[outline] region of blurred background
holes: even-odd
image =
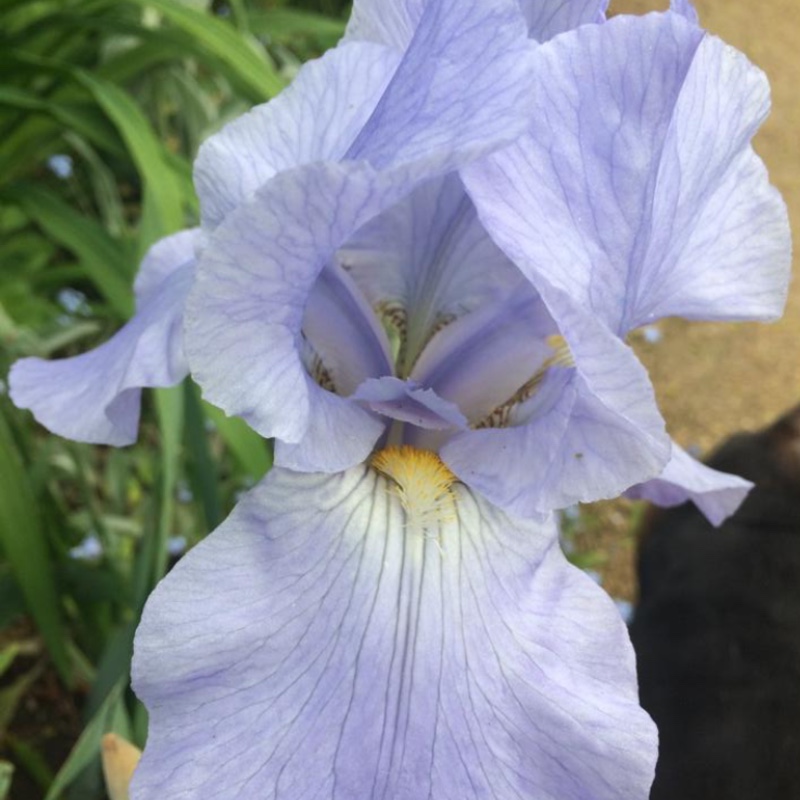
[[[349,3],[329,0],[0,0],[0,799],[104,798],[98,755],[101,735],[112,730],[141,745],[146,735],[146,714],[127,685],[133,633],[145,598],[172,563],[223,519],[239,496],[271,467],[270,445],[203,402],[192,384],[145,393],[139,443],[121,450],[75,444],[49,435],[9,402],[4,381],[11,363],[22,355],[63,356],[82,352],[108,338],[132,312],[131,284],[142,255],[159,237],[197,222],[198,211],[191,180],[191,164],[200,142],[224,123],[280,91],[304,61],[332,46],[343,33]],[[800,400],[800,288],[795,282],[784,321],[770,326],[684,323],[673,319],[637,332],[634,344],[650,371],[672,435],[699,456],[733,431],[758,428]],[[800,12],[790,0],[697,0],[702,25],[746,53],[770,75],[775,110],[755,143],[797,221],[800,210],[800,109],[796,94],[800,79],[796,42]],[[612,594],[629,602],[636,595],[631,565],[640,506],[622,501],[569,510],[565,516],[567,543],[577,563],[594,570]],[[667,4],[628,0],[612,4],[612,12],[641,12]]]

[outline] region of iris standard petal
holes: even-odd
[[[424,8],[425,0],[354,0],[350,17],[346,29],[343,41],[368,41],[386,45],[398,51],[403,51],[408,47],[418,24]]]
[[[349,41],[302,69],[293,84],[279,96],[229,125],[206,142],[199,153],[194,172],[205,228],[212,228],[278,171],[319,160],[366,159],[379,166],[415,164],[425,173],[433,162],[444,172],[512,138],[524,128],[529,101],[525,87],[529,79],[530,51],[524,36],[524,25],[514,0],[480,1],[447,0],[430,4],[419,30],[399,50],[369,42]],[[410,25],[420,22],[413,14]]]
[[[671,507],[692,500],[713,525],[719,525],[737,510],[753,486],[752,482],[735,475],[714,470],[697,461],[673,442],[671,458],[661,475],[656,478],[631,488],[625,494],[632,499],[646,499],[660,506]]]
[[[275,800],[529,798],[540,800],[646,800],[656,757],[656,732],[638,703],[634,659],[624,626],[611,602],[593,582],[563,559],[552,520],[536,523],[510,519],[456,484],[439,495],[418,464],[404,476],[417,486],[402,486],[363,465],[337,476],[304,475],[277,469],[242,501],[221,528],[190,552],[157,588],[147,604],[135,643],[134,686],[150,712],[149,742],[132,784],[132,800],[192,797],[271,797]],[[417,502],[447,505],[434,511],[413,505]]]
[[[531,37],[541,43],[555,36],[584,24],[605,22],[605,13],[608,6],[608,0],[518,0],[526,19]]]
[[[355,0],[345,35],[345,41],[355,40],[370,41],[384,44],[403,51],[408,45],[421,18],[425,5],[425,0]],[[519,8],[527,24],[530,36],[540,42],[583,24],[604,22],[608,0],[517,0]]]
[[[669,460],[670,445],[647,374],[632,351],[595,318],[582,312],[570,298],[555,290],[550,295],[561,320],[560,331],[569,346],[571,367],[557,366],[549,369],[544,381],[506,420],[507,428],[487,428],[458,434],[441,449],[442,458],[460,479],[512,514],[526,515],[545,512],[577,502],[613,497],[642,479],[641,475],[657,476]]]
[[[698,24],[699,20],[697,12],[692,4],[691,0],[670,0],[670,10],[683,16],[689,21],[694,24]]]
[[[346,31],[345,41],[358,40],[378,42],[402,51],[408,46],[424,10],[425,0],[356,0]],[[527,24],[530,36],[540,43],[583,24],[604,22],[609,0],[517,0],[519,8]]]
[[[764,76],[741,55],[675,13],[616,18],[601,26],[585,26],[538,47],[536,76],[532,91],[537,100],[529,134],[507,149],[464,170],[466,184],[492,237],[535,283],[537,274],[569,294],[619,334],[666,314],[709,319],[771,319],[779,314],[785,298],[790,254],[786,209],[748,142],[768,111],[768,88]]]
[[[428,172],[432,163],[443,172],[450,171],[505,142],[510,142],[523,131],[533,107],[528,85],[531,78],[533,48],[527,39],[524,21],[515,0],[439,0],[426,3],[402,60],[370,118],[347,153],[348,159],[365,159],[378,168],[402,165]]]
[[[338,252],[336,260],[353,278],[373,306],[396,310],[403,315],[405,345],[398,364],[400,372],[407,375],[435,331],[453,320],[513,291],[522,296],[536,297],[525,278],[489,237],[478,220],[475,209],[457,175],[452,173],[422,183],[404,199],[356,232]]]
[[[182,325],[185,301],[193,280],[195,249],[200,231],[190,230],[165,238],[151,248],[143,261],[135,286],[137,301],[137,313],[113,338],[91,351],[71,358],[49,361],[36,358],[23,359],[14,364],[9,375],[10,396],[18,407],[31,409],[38,421],[54,433],[78,441],[121,446],[136,441],[140,409],[141,387],[169,387],[182,380],[188,372],[184,351]]]
[[[198,264],[195,284],[189,299],[186,324],[186,348],[194,377],[207,398],[229,414],[241,416],[262,435],[282,439],[289,444],[299,444],[312,424],[328,435],[318,443],[321,460],[324,453],[364,451],[363,460],[380,433],[381,427],[367,411],[346,405],[343,399],[323,389],[308,377],[312,370],[303,360],[302,326],[306,304],[318,276],[335,251],[352,232],[411,189],[393,174],[378,174],[365,164],[321,164],[303,166],[277,175],[262,188],[253,199],[231,213],[210,237]],[[354,349],[365,343],[353,340]]]
[[[201,146],[194,168],[195,185],[200,198],[203,224],[207,228],[216,227],[228,213],[254,194],[257,189],[278,172],[306,163],[323,160],[340,161],[368,119],[400,61],[400,54],[375,44],[354,43],[339,46],[322,57],[303,66],[290,86],[272,101],[257,107],[226,126]]]

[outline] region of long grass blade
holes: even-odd
[[[66,648],[58,595],[56,589],[44,530],[37,509],[38,505],[23,462],[4,417],[0,413],[0,543],[53,661],[65,683],[70,684],[71,674]]]
[[[160,11],[172,22],[196,39],[198,43],[231,67],[240,81],[249,91],[252,100],[263,101],[281,91],[285,84],[263,50],[252,40],[246,38],[228,23],[173,0],[129,0],[142,7],[151,7]]]
[[[182,386],[166,389],[155,389],[154,393],[161,440],[159,449],[158,486],[153,517],[154,527],[144,537],[134,570],[133,589],[133,605],[135,610],[140,610],[151,590],[166,572],[169,557],[168,543],[175,510],[175,492],[180,466],[184,424],[184,402]]]
[[[270,469],[273,462],[271,441],[266,440],[254,431],[240,418],[227,416],[219,409],[205,402],[203,405],[206,416],[212,421],[221,436],[249,477],[256,481],[260,480]]]
[[[127,684],[127,678],[118,683],[110,693],[103,704],[87,725],[49,788],[44,800],[58,800],[64,790],[79,777],[81,773],[91,765],[99,763],[101,742],[103,734],[113,729],[119,713],[118,707],[122,700],[123,692]]]
[[[184,384],[185,396],[185,418],[186,422],[185,439],[189,458],[189,475],[194,496],[198,498],[205,518],[206,528],[210,532],[222,522],[223,513],[219,495],[219,476],[217,466],[210,451],[204,415],[197,387],[187,380]]]
[[[49,236],[76,256],[99,290],[122,318],[129,317],[133,310],[133,297],[130,283],[131,267],[122,256],[120,247],[105,231],[102,226],[72,209],[54,193],[33,184],[22,184],[3,193],[5,197],[17,203],[34,222]]]
[[[99,79],[82,70],[76,70],[75,75],[82,84],[86,86],[117,128],[129,151],[143,181],[146,199],[152,201],[154,216],[158,221],[160,230],[154,231],[154,239],[180,229],[184,226],[182,191],[176,176],[169,165],[164,147],[141,109],[127,92],[111,83]]]

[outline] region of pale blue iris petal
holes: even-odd
[[[147,604],[135,644],[134,685],[150,711],[150,742],[133,781],[132,800],[187,797],[270,797],[279,800],[352,800],[356,798],[459,800],[470,797],[552,800],[646,800],[657,754],[655,727],[638,705],[634,661],[626,630],[610,600],[584,575],[564,561],[552,520],[535,523],[510,519],[458,486],[455,506],[436,539],[410,527],[394,488],[365,466],[331,476],[303,475],[278,469],[246,497],[220,529],[191,551],[158,587]]]
[[[515,0],[441,0],[426,4],[402,60],[370,118],[346,154],[348,159],[365,159],[378,168],[403,165],[430,174],[432,164],[450,171],[518,136],[524,129],[533,107],[528,85],[531,78],[533,48],[527,39],[524,21]]]
[[[345,41],[370,41],[385,44],[399,50],[407,48],[419,23],[425,7],[425,0],[356,0],[345,34]],[[531,37],[540,42],[583,24],[604,22],[609,0],[517,0],[518,12],[522,14]]]
[[[526,19],[531,37],[542,43],[555,36],[584,24],[605,22],[605,13],[608,6],[608,0],[518,0]]]
[[[387,301],[399,304],[407,313],[408,354],[416,357],[437,324],[462,315],[505,294],[512,288],[525,292],[525,278],[488,236],[478,220],[474,207],[457,175],[451,174],[423,183],[402,201],[370,222],[354,234],[337,254],[337,260],[353,278],[375,307]]]
[[[510,513],[524,517],[539,516],[568,503],[563,495],[569,488],[561,485],[562,476],[559,465],[562,458],[560,451],[568,434],[577,400],[576,375],[574,369],[557,369],[548,373],[535,397],[536,411],[527,423],[513,428],[483,428],[462,433],[453,437],[440,448],[441,457],[462,481],[491,502]]]
[[[441,398],[432,389],[424,388],[414,381],[402,380],[395,377],[387,376],[379,379],[367,379],[352,397],[353,400],[361,402],[372,410],[389,418],[401,421],[426,430],[441,430],[464,429],[468,422],[457,405]]]
[[[415,13],[409,17],[409,26],[420,26],[394,49],[370,42],[349,41],[302,69],[293,85],[278,97],[226,127],[202,147],[194,170],[205,228],[214,228],[229,212],[278,172],[315,161],[367,159],[378,167],[405,165],[419,177],[451,170],[513,138],[523,130],[531,104],[526,88],[530,75],[531,51],[524,34],[524,23],[514,0],[476,1],[446,0],[428,4],[423,24]]]
[[[72,358],[50,361],[34,358],[21,359],[12,367],[9,377],[11,398],[18,407],[31,409],[39,422],[55,433],[76,440],[101,444],[126,445],[136,441],[140,409],[141,388],[171,386],[181,381],[188,372],[184,351],[182,326],[185,301],[193,279],[195,247],[199,239],[199,231],[191,230],[170,236],[153,246],[143,261],[135,286],[137,301],[137,313],[114,337],[94,350]]]
[[[256,190],[278,172],[306,163],[322,160],[340,161],[367,120],[384,91],[400,60],[400,54],[379,45],[360,43],[337,47],[317,60],[304,65],[290,86],[272,101],[257,107],[229,124],[202,144],[194,168],[194,177],[201,204],[203,224],[206,228],[216,227],[228,213],[253,195]]]
[[[673,442],[671,459],[658,477],[629,489],[625,495],[634,499],[646,499],[660,506],[671,507],[691,500],[714,525],[718,525],[737,510],[753,486],[751,482],[735,475],[714,470],[695,460]]]
[[[398,51],[404,51],[411,41],[423,12],[426,0],[354,0],[351,15],[347,25],[343,42],[356,41],[364,41],[384,44]]]
[[[614,330],[621,331],[628,302],[629,271],[640,266],[647,246],[657,167],[675,103],[703,33],[675,15],[651,15],[641,18],[619,17],[602,26],[587,26],[563,36],[538,49],[536,77],[531,89],[538,101],[536,119],[532,119],[529,133],[509,148],[464,172],[467,186],[490,233],[530,277],[537,271],[593,312],[602,316]]]
[[[441,455],[455,473],[470,486],[510,512],[522,515],[547,511],[577,502],[613,497],[647,475],[655,478],[669,460],[670,445],[647,374],[632,351],[599,321],[579,310],[570,298],[553,289],[548,298],[553,317],[561,320],[560,328],[575,364],[574,368],[557,368],[552,376],[521,409],[508,430],[476,430],[456,436],[442,448]]]
[[[618,18],[602,26],[586,26],[557,38],[536,50],[538,65],[533,91],[538,103],[529,134],[505,150],[464,171],[467,186],[491,235],[537,286],[538,276],[557,286],[619,334],[664,315],[725,319],[774,318],[780,311],[785,297],[790,245],[785,208],[748,143],[768,108],[767,84],[762,74],[731,48],[706,34],[676,13]]]
[[[692,4],[691,0],[670,0],[670,10],[683,16],[690,22],[694,24],[698,24],[699,20],[697,12]]]
[[[322,459],[327,452],[341,469],[339,446],[346,440],[351,443],[342,452],[367,451],[379,434],[371,415],[314,384],[301,358],[301,332],[305,307],[319,273],[349,234],[411,189],[392,173],[377,174],[365,164],[316,164],[281,173],[266,184],[253,199],[228,215],[210,238],[198,265],[195,285],[189,298],[186,329],[188,355],[193,375],[209,400],[230,414],[241,416],[264,436],[273,436],[290,444],[299,444],[312,424],[330,435],[317,443]],[[356,353],[365,343],[352,341]]]
[[[309,296],[303,318],[303,333],[324,364],[338,393],[344,396],[350,396],[365,379],[390,374],[392,370],[390,347],[386,334],[363,295],[348,274],[335,264],[328,264],[321,272]]]
[[[387,421],[371,413],[350,400],[320,389],[310,378],[306,377],[306,390],[310,398],[311,412],[302,438],[296,444],[279,439],[275,440],[275,463],[279,466],[302,472],[335,472],[365,461],[384,432]],[[291,413],[293,399],[289,398],[285,413]]]
[[[716,38],[706,37],[697,51],[679,99],[658,172],[658,192],[653,202],[653,229],[646,257],[647,268],[637,280],[638,303],[632,313],[633,327],[659,317],[678,315],[696,319],[733,320],[775,320],[781,315],[786,298],[791,264],[791,239],[786,207],[778,191],[769,184],[766,168],[748,143],[769,112],[769,88],[766,76],[737,51]]]
[[[433,389],[442,397],[456,403],[471,423],[477,424],[509,399],[540,370],[553,351],[546,343],[546,337],[557,332],[548,312],[529,284],[523,281],[518,287],[501,299],[489,303],[447,325],[432,338],[415,364],[410,377]]]

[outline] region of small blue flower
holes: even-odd
[[[71,314],[78,314],[82,316],[86,316],[90,314],[90,309],[85,295],[78,290],[71,288],[64,288],[58,292],[58,302],[65,310]]]
[[[657,325],[646,325],[641,330],[644,339],[647,343],[654,344],[658,343],[663,339],[663,335],[660,329]]]
[[[187,546],[187,539],[183,536],[169,536],[167,543],[167,551],[170,556],[175,557],[183,555],[185,553]]]
[[[69,178],[73,172],[73,160],[69,155],[63,154],[57,154],[52,156],[48,159],[47,164],[50,169],[58,178],[65,179]]]
[[[70,549],[69,552],[70,557],[77,560],[95,560],[101,557],[103,553],[103,548],[102,543],[95,533],[90,533],[80,544]]]
[[[136,640],[134,686],[150,710],[149,742],[131,789],[134,800],[166,797],[387,798],[394,800],[504,798],[645,800],[657,755],[655,730],[638,704],[633,656],[623,621],[608,596],[562,556],[552,510],[626,491],[669,504],[691,496],[714,521],[734,510],[749,484],[707,469],[669,442],[645,371],[624,340],[630,331],[666,315],[745,319],[775,317],[785,299],[789,243],[785,209],[748,144],[766,110],[766,81],[747,61],[701,31],[686,0],[667,13],[605,21],[603,0],[360,0],[340,46],[302,69],[286,93],[231,124],[203,145],[195,169],[203,228],[163,240],[148,254],[137,283],[137,315],[113,340],[92,353],[62,362],[22,361],[11,371],[12,397],[59,433],[90,441],[129,442],[135,437],[141,387],[174,383],[190,372],[208,399],[276,441],[276,469],[242,498],[228,521],[184,557],[149,600]]]

